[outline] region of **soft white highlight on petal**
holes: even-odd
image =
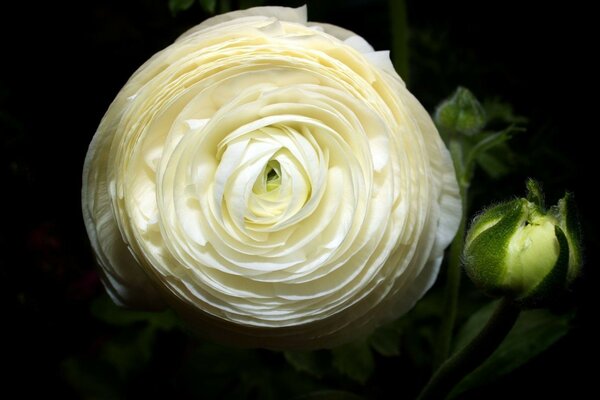
[[[371,62],[374,65],[382,70],[387,72],[391,74],[395,74],[395,69],[391,61],[390,56],[390,51],[373,51],[371,52],[367,52],[363,54],[365,58]]]
[[[372,46],[363,38],[357,35],[354,35],[344,40],[344,43],[364,54],[365,53],[369,53],[374,52],[374,50]]]
[[[334,25],[325,23],[313,22],[309,22],[308,26],[312,28],[318,28],[323,32],[327,34],[331,35],[340,40],[344,41],[349,38],[357,35],[353,32],[344,28]]]
[[[195,330],[219,340],[249,346],[277,348],[318,348],[344,343],[409,310],[435,281],[444,250],[456,232],[462,208],[451,160],[427,112],[409,92],[393,68],[387,51],[375,51],[362,37],[340,27],[306,22],[306,8],[262,7],[216,16],[189,30],[172,45],[149,59],[127,82],[107,112],[88,150],[84,171],[82,199],[85,224],[109,294],[119,305],[160,307],[163,301],[176,309]]]

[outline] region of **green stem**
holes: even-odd
[[[456,317],[460,285],[461,277],[461,258],[464,246],[464,240],[466,225],[467,208],[468,204],[467,200],[468,192],[467,185],[459,183],[462,202],[462,208],[463,212],[457,233],[450,247],[447,272],[442,317],[434,361],[434,368],[442,364],[447,358],[449,354]]]
[[[419,396],[417,400],[438,399],[442,399],[446,397],[452,389],[460,380],[484,361],[497,349],[514,325],[521,311],[507,299],[503,299],[498,306],[494,313],[480,333],[467,345],[448,360],[444,362],[432,377]]]
[[[392,49],[391,54],[393,63],[398,73],[402,78],[406,84],[408,84],[409,78],[409,66],[408,62],[409,58],[408,33],[407,13],[405,0],[389,0],[389,6],[391,22]]]

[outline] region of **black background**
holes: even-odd
[[[77,2],[24,2],[0,8],[2,52],[0,77],[1,197],[2,232],[0,270],[4,366],[9,370],[8,381],[23,393],[38,391],[76,396],[61,378],[60,363],[66,356],[81,353],[96,333],[88,311],[90,300],[101,292],[81,218],[80,205],[81,169],[87,146],[106,108],[132,72],[155,52],[172,42],[178,34],[206,17],[198,6],[173,18],[164,0],[103,1],[92,0]],[[597,223],[595,197],[598,123],[596,76],[590,61],[598,46],[591,43],[591,12],[572,1],[553,6],[546,2],[538,3],[510,0],[498,2],[460,2],[408,1],[409,24],[411,28],[411,89],[430,111],[459,84],[470,88],[480,98],[498,97],[512,104],[518,114],[529,117],[528,132],[517,137],[512,145],[525,157],[515,172],[476,194],[475,205],[522,194],[524,178],[531,176],[543,180],[551,203],[567,189],[575,193],[582,217],[586,246],[586,273],[577,288],[575,303],[577,314],[572,331],[548,352],[485,390],[486,397],[496,398],[569,394],[578,399],[593,385],[592,372],[597,359],[597,329],[592,326],[592,318],[597,314],[595,304]],[[390,48],[389,17],[386,1],[351,1],[309,2],[309,18],[338,24],[359,33],[379,49]],[[278,4],[298,5],[303,2],[287,1]],[[395,379],[393,370],[385,379]]]

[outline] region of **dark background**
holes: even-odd
[[[0,77],[1,209],[2,220],[0,270],[4,366],[10,373],[0,378],[23,393],[41,392],[69,397],[83,396],[64,376],[65,359],[92,355],[105,338],[106,331],[90,313],[90,304],[102,293],[81,219],[80,204],[81,169],[87,146],[106,108],[129,76],[151,55],[172,42],[181,32],[208,17],[199,5],[172,17],[165,0],[93,0],[77,2],[24,2],[0,8],[2,54]],[[593,384],[591,367],[598,358],[593,339],[599,335],[591,323],[595,308],[597,216],[592,190],[597,184],[597,113],[596,73],[592,74],[590,55],[598,50],[590,45],[590,10],[580,8],[576,2],[537,6],[514,0],[498,2],[463,2],[407,1],[410,36],[410,88],[430,111],[459,85],[468,87],[481,99],[499,98],[513,106],[516,113],[528,118],[527,132],[516,136],[511,145],[518,155],[512,172],[496,182],[477,174],[473,201],[475,210],[486,204],[523,193],[525,179],[531,176],[543,181],[551,204],[567,189],[574,192],[581,212],[587,250],[585,278],[579,283],[572,303],[576,313],[571,332],[545,353],[507,377],[469,395],[497,398],[569,394],[578,399]],[[386,0],[308,1],[310,19],[338,24],[362,35],[378,49],[390,48],[389,12]],[[156,396],[173,393],[173,374],[167,365],[178,358],[171,353],[186,352],[185,345],[174,344],[152,357],[167,364],[138,375],[124,393],[127,397]],[[384,364],[370,384],[375,397],[391,387],[400,399],[404,383],[415,391],[405,370],[399,384],[395,369]],[[266,2],[299,6],[303,1]],[[163,340],[183,341],[182,335],[172,335]],[[265,353],[266,363],[279,363]],[[154,389],[140,389],[150,380]],[[183,390],[177,397],[194,397]]]

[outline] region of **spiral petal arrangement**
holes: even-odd
[[[86,227],[109,293],[118,304],[146,308],[173,307],[193,329],[224,342],[272,348],[320,348],[344,343],[409,310],[434,281],[445,249],[457,230],[461,207],[453,165],[429,115],[409,92],[393,68],[387,52],[377,52],[361,37],[333,25],[308,23],[305,8],[262,7],[217,16],[198,25],[144,64],[123,87],[102,121],[88,151],[83,174],[83,208]]]

